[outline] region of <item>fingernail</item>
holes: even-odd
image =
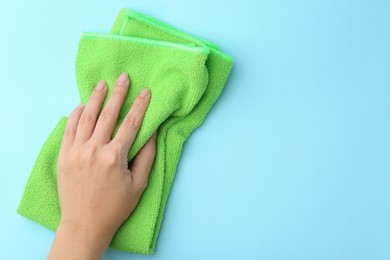
[[[98,90],[100,90],[104,89],[105,85],[105,82],[106,81],[103,80],[99,81],[99,82],[95,89]]]
[[[153,135],[153,138],[156,139],[157,139],[157,133],[159,132],[155,131]]]
[[[121,73],[117,81],[117,85],[124,86],[127,82],[128,78],[128,74],[126,72],[122,72],[124,73]]]
[[[84,104],[82,102],[76,107],[80,108],[84,107]]]
[[[140,93],[141,98],[142,97],[146,97],[149,93],[149,89],[147,88],[143,89]]]

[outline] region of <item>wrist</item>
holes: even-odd
[[[58,228],[61,231],[71,234],[77,238],[81,239],[87,243],[88,242],[92,242],[102,244],[107,244],[107,247],[108,246],[114,234],[110,234],[106,232],[103,232],[97,228],[95,228],[92,226],[85,225],[75,222],[71,221],[67,221],[61,220],[60,224]]]
[[[61,222],[57,229],[54,242],[53,244],[52,251],[49,256],[49,259],[100,259],[104,253],[105,249],[109,246],[112,236],[103,233],[93,228],[78,224],[71,221],[61,221]],[[65,252],[66,256],[56,257],[56,252],[58,248],[63,248],[59,251]]]

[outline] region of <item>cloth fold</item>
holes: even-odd
[[[86,104],[94,87],[100,79],[105,79],[109,90],[102,106],[106,104],[117,76],[124,70],[129,74],[131,82],[130,89],[119,115],[113,136],[115,136],[117,130],[140,90],[146,86],[151,89],[151,99],[139,131],[128,154],[128,159],[131,161],[157,128],[159,132],[155,161],[151,170],[148,184],[136,208],[116,233],[109,247],[114,249],[148,255],[154,254],[166,204],[180,158],[184,143],[189,136],[204,120],[207,114],[222,92],[232,66],[232,58],[223,52],[214,44],[189,34],[151,16],[124,7],[119,13],[110,34],[88,32],[81,35],[76,60],[76,80],[81,102]],[[68,117],[62,116],[42,146],[26,184],[17,212],[22,215],[52,230],[57,230],[61,214],[57,190],[57,174],[56,165],[64,131]]]

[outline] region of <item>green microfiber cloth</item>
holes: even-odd
[[[131,161],[157,128],[159,132],[157,143],[156,158],[150,174],[148,184],[136,208],[116,233],[109,248],[149,255],[154,253],[166,203],[185,141],[194,130],[202,123],[212,106],[220,95],[233,65],[231,57],[221,52],[216,45],[182,31],[152,17],[133,10],[124,8],[119,13],[110,34],[82,33],[76,60],[76,79],[81,101],[86,104],[95,85],[102,79],[107,80],[108,92],[103,107],[108,99],[117,76],[123,71],[128,72],[131,82],[130,90],[121,110],[113,137],[139,91],[146,86],[151,89],[151,100],[136,138],[128,154],[128,159]],[[52,230],[57,230],[61,215],[57,191],[56,164],[67,117],[61,117],[45,142],[36,160],[28,180],[17,212],[22,215]]]

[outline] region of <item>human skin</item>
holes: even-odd
[[[106,82],[101,80],[92,93],[85,107],[82,103],[74,109],[70,115],[66,126],[57,163],[58,191],[61,210],[61,219],[47,259],[100,259],[120,225],[127,219],[136,206],[148,182],[149,174],[155,158],[157,132],[149,139],[134,158],[130,170],[128,166],[128,152],[138,132],[151,97],[150,89],[146,88],[138,94],[131,108],[113,138],[112,134],[117,121],[119,112],[122,106],[130,85],[128,74],[122,73],[117,80],[109,98],[101,113],[99,114],[107,92]]]

